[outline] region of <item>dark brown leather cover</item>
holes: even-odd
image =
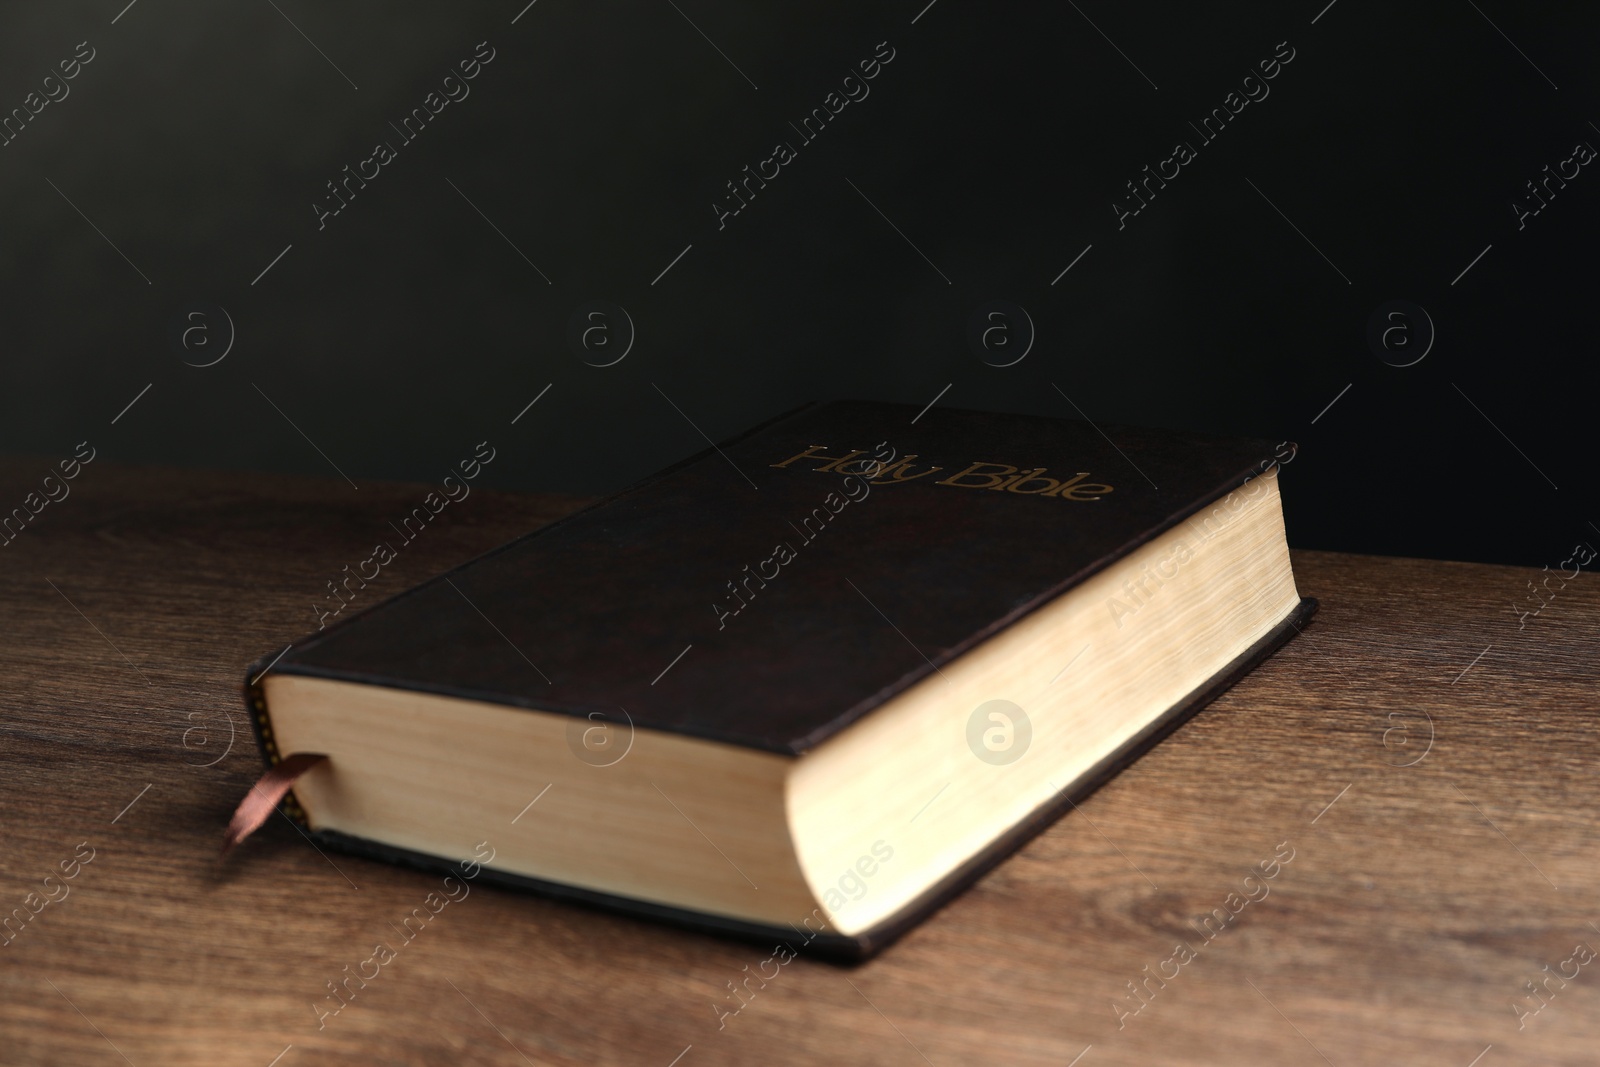
[[[635,725],[791,755],[810,749],[933,671],[1235,487],[1273,456],[1272,443],[985,413],[856,402],[804,407],[292,645],[272,670],[431,692],[573,715],[627,713]],[[814,469],[858,449],[864,465],[881,442],[912,465],[866,480]],[[1008,488],[980,488],[1007,468],[1045,471]],[[1039,493],[1061,480],[1082,500]],[[818,456],[777,467],[815,445]]]

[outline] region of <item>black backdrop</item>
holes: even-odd
[[[499,452],[484,481],[502,488],[603,493],[804,400],[851,396],[1291,438],[1301,447],[1285,478],[1293,545],[1554,566],[1579,539],[1600,543],[1591,429],[1596,380],[1589,267],[1600,186],[1578,143],[1598,146],[1594,9],[1484,0],[1403,6],[1355,0],[1203,5],[933,2],[765,6],[701,0],[438,4],[98,0],[0,9],[0,114],[18,108],[0,155],[0,449],[57,458],[85,439],[112,460],[431,481],[487,438]],[[737,215],[718,216],[747,165],[772,177]],[[319,218],[346,166],[371,177],[336,215]],[[1006,301],[987,350],[968,341],[973,316]],[[568,327],[605,300],[588,351]],[[1137,214],[1127,183],[1167,173]],[[801,120],[833,104],[825,127],[807,142]],[[428,119],[412,140],[398,127],[415,107]],[[1209,142],[1199,126],[1216,108],[1228,119]],[[1183,141],[1195,157],[1164,164]]]

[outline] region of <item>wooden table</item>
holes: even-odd
[[[33,1065],[581,1064],[700,1067],[710,1064],[1377,1064],[1593,1064],[1600,1041],[1600,960],[1582,966],[1575,945],[1600,946],[1597,839],[1600,577],[1582,573],[1522,628],[1511,608],[1535,572],[1503,567],[1297,552],[1298,582],[1323,608],[1307,632],[1143,760],[876,960],[854,969],[797,959],[720,1030],[713,1004],[769,951],[481,886],[450,907],[320,1031],[313,1004],[436,886],[437,877],[315,850],[286,820],[275,820],[224,865],[215,859],[222,825],[261,767],[244,729],[238,688],[245,664],[313,628],[324,584],[366,553],[425,488],[119,467],[99,460],[0,553],[0,914],[25,909],[0,951],[0,1063]],[[384,572],[387,595],[567,512],[578,500],[478,492],[446,512]],[[1241,891],[1251,866],[1292,849],[1294,857],[1213,941],[1191,925]],[[42,460],[0,462],[0,488],[19,501],[47,470]],[[1577,977],[1548,979],[1542,1001],[1525,989],[1546,965]],[[1126,986],[1156,972],[1140,1012]]]

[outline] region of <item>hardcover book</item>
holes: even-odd
[[[486,880],[819,953],[863,958],[898,936],[1050,823],[1285,642],[1316,607],[1297,593],[1286,543],[1277,472],[1293,446],[1061,420],[843,401],[786,414],[359,614],[344,616],[248,673],[245,692],[264,759],[284,777],[308,763],[282,808],[322,846],[439,870],[476,855]]]

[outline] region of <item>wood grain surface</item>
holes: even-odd
[[[1536,572],[1504,567],[1297,552],[1298,584],[1323,607],[1303,635],[1149,755],[877,959],[853,969],[796,958],[730,1015],[729,985],[760,969],[772,951],[481,886],[443,910],[335,1015],[319,1019],[316,1005],[439,886],[439,877],[319,851],[278,818],[223,864],[216,858],[222,827],[261,766],[244,728],[239,690],[243,666],[315,627],[314,605],[345,564],[355,565],[429,487],[118,467],[97,461],[0,554],[0,917],[22,908],[0,945],[0,1063],[61,1065],[560,1064],[700,1067],[711,1064],[1439,1064],[1593,1064],[1600,1041],[1600,960],[1577,962],[1600,945],[1597,835],[1600,576],[1580,573],[1522,628],[1511,608]],[[571,510],[579,500],[473,491],[403,549],[372,590],[386,596]],[[47,464],[27,459],[0,462],[0,485],[20,500]],[[1270,880],[1245,881],[1253,866],[1293,852]],[[1216,908],[1229,920],[1211,939],[1198,924]],[[1164,973],[1140,1001],[1127,984]]]

